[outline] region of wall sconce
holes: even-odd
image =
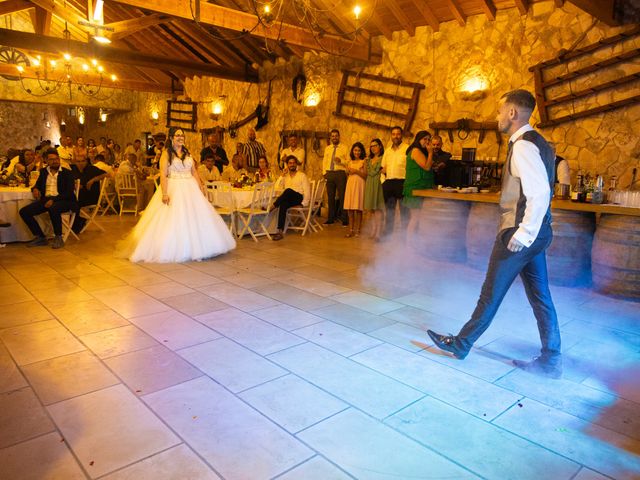
[[[77,107],[76,112],[77,117],[80,125],[84,125],[85,123],[85,112],[83,107]]]
[[[309,116],[314,116],[316,113],[318,104],[320,103],[321,98],[320,91],[308,89],[309,91],[305,95],[303,102],[304,112]]]
[[[99,116],[100,122],[104,123],[102,124],[106,123],[108,114],[101,109],[100,108],[100,112]]]
[[[463,100],[473,101],[482,99],[487,95],[487,91],[489,87],[489,83],[485,76],[481,72],[475,71],[468,71],[461,79],[458,85],[458,90]]]
[[[151,118],[154,126],[157,126],[159,122],[159,112],[156,110],[155,110],[151,112]]]
[[[216,101],[212,102],[211,107],[211,113],[209,114],[209,118],[215,121],[219,119],[225,108],[227,96],[225,95],[220,95]]]

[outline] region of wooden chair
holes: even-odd
[[[81,207],[79,211],[79,216],[87,220],[80,233],[81,234],[92,224],[96,226],[100,230],[104,233],[104,229],[95,219],[106,194],[106,189],[108,182],[108,178],[103,178],[100,182],[100,194],[96,204],[92,205],[88,205]]]
[[[250,206],[246,208],[241,208],[236,210],[237,217],[242,223],[242,229],[237,236],[241,238],[248,232],[256,243],[258,240],[257,235],[266,235],[270,241],[271,237],[263,221],[269,216],[269,208],[271,204],[274,190],[274,184],[269,182],[264,182],[255,185]],[[251,226],[252,222],[256,222],[261,231],[255,232]]]
[[[119,216],[121,216],[123,212],[133,212],[135,216],[138,214],[138,210],[137,206],[138,202],[138,183],[137,174],[133,173],[124,173],[116,175],[116,189],[120,206]],[[126,208],[125,203],[126,199],[133,199],[133,208]]]
[[[101,200],[99,204],[100,215],[103,216],[111,210],[114,214],[118,214],[119,212],[115,207],[115,201],[117,197],[117,192],[115,189],[115,182],[113,178],[108,177],[103,180],[104,184],[101,188]]]
[[[322,179],[320,180],[311,182],[311,198],[307,207],[301,206],[288,208],[284,229],[285,234],[288,229],[301,231],[303,237],[310,229],[315,232],[323,228],[316,219],[317,213],[322,203],[326,184],[326,180]]]
[[[65,244],[70,234],[77,240],[80,240],[77,234],[72,230],[72,226],[75,220],[76,215],[75,211],[70,210],[70,211],[61,214],[62,224],[62,237]],[[75,188],[74,192],[76,200],[77,200],[80,188],[80,181],[76,179],[75,184]]]

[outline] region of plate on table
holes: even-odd
[[[441,190],[442,192],[453,193],[457,192],[458,190],[454,188],[450,187],[443,187]]]

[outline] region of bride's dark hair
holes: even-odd
[[[168,135],[168,140],[165,146],[166,146],[169,156],[169,164],[171,164],[174,157],[178,158],[182,161],[184,161],[185,157],[191,153],[189,151],[184,144],[182,147],[182,155],[178,155],[176,151],[173,146],[173,138],[178,130],[185,132],[181,127],[177,127],[173,126],[175,127],[170,127]]]

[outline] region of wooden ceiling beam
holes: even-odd
[[[234,66],[243,61],[235,53],[229,50],[218,40],[211,36],[209,32],[198,29],[195,35],[194,30],[191,26],[187,27],[182,20],[173,19],[170,24],[174,28],[191,43],[196,43],[200,45],[216,58],[218,63]]]
[[[615,0],[570,0],[574,5],[601,21],[610,26],[615,26],[617,23],[614,18],[614,8]]]
[[[30,14],[35,33],[41,35],[49,35],[51,27],[52,19],[52,13],[40,7],[36,6],[32,11],[31,9]]]
[[[393,32],[387,25],[379,16],[375,11],[371,17],[370,21],[388,40],[392,40],[393,36]],[[420,1],[422,0],[417,0]]]
[[[481,6],[485,14],[491,21],[495,21],[496,17],[496,8],[492,0],[480,0]]]
[[[458,5],[456,0],[448,0],[449,9],[458,22],[460,26],[466,26],[466,16],[460,6]]]
[[[81,28],[79,22],[87,22],[87,18],[72,6],[68,4],[66,6],[55,0],[30,0],[33,4],[72,24],[73,26]]]
[[[284,23],[275,25],[268,28],[261,25],[257,26],[258,21],[255,15],[209,3],[200,2],[200,23],[206,24],[238,32],[252,31],[255,35],[277,40],[286,39],[287,43],[315,50],[321,50],[312,33],[304,28]],[[324,35],[321,40],[323,48],[337,54],[343,53],[348,57],[368,61],[378,61],[381,57],[381,48],[377,45],[372,45],[368,42],[355,42],[332,35]],[[190,0],[155,0],[151,3],[147,0],[112,0],[118,3],[177,17],[193,21]]]
[[[562,8],[564,5],[564,0],[554,0],[554,3],[557,8]]]
[[[440,23],[438,19],[431,8],[426,1],[422,0],[413,0],[413,4],[419,11],[422,16],[427,22],[434,32],[438,32],[439,30]]]
[[[75,56],[95,57],[104,62],[154,68],[159,68],[184,72],[188,74],[206,75],[240,81],[258,82],[258,72],[250,68],[232,68],[195,62],[172,58],[168,56],[160,56],[114,48],[102,45],[42,36],[30,33],[16,31],[0,28],[0,35],[3,45],[18,48],[30,49],[50,53],[58,53],[64,50]]]
[[[111,23],[104,25],[114,29],[113,33],[111,33],[109,38],[112,40],[118,40],[144,29],[157,25],[165,23],[170,20],[167,16],[159,14],[153,14],[121,21]]]
[[[387,8],[398,21],[405,31],[411,36],[415,36],[415,26],[409,18],[404,11],[395,0],[386,0],[384,4]]]
[[[163,85],[154,83],[128,79],[119,79],[115,82],[105,78],[102,82],[102,86],[106,88],[111,88],[131,90],[156,92],[171,93],[171,88],[167,85]],[[101,81],[99,75],[82,74],[82,84],[96,86],[100,85]],[[15,65],[4,64],[0,64],[0,75],[9,75],[16,76],[18,73]],[[38,79],[36,67],[25,67],[21,77],[28,79]]]
[[[1,2],[0,3],[0,15],[4,15],[20,11],[31,8],[34,6],[31,2],[24,0],[6,0]]]
[[[515,4],[515,5],[518,9],[521,15],[526,15],[528,11],[529,7],[529,0],[514,0]]]

